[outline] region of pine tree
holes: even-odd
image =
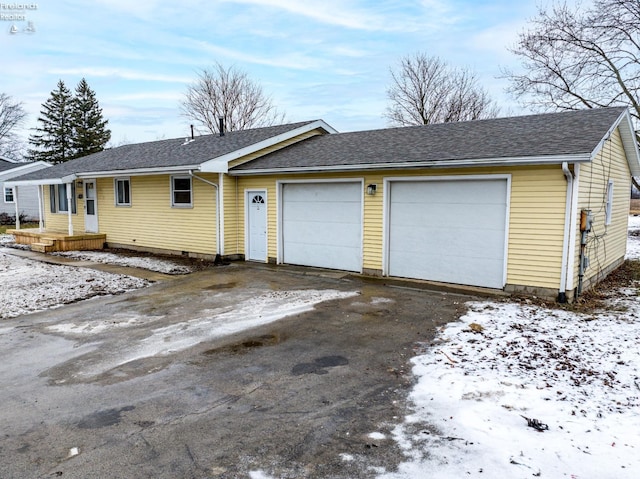
[[[36,132],[29,137],[29,142],[36,149],[29,149],[27,156],[32,161],[44,160],[56,164],[72,159],[73,153],[72,144],[73,132],[72,117],[73,100],[71,92],[65,85],[63,81],[59,79],[57,89],[51,92],[51,97],[44,103],[38,119],[39,126],[35,128]]]
[[[73,157],[79,157],[84,156],[104,150],[105,145],[110,139],[111,135],[111,131],[105,128],[109,120],[103,120],[102,110],[99,106],[95,93],[89,86],[84,77],[76,87],[73,103],[72,113],[73,135],[72,139]]]

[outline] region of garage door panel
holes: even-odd
[[[472,180],[450,180],[390,182],[388,275],[499,288],[503,287],[504,277],[506,229],[507,183],[505,179],[476,179]]]
[[[282,189],[282,260],[286,263],[354,271],[360,271],[362,263],[362,184],[357,182],[283,184]]]
[[[353,222],[354,217],[359,217],[361,212],[361,204],[355,201],[349,202],[343,202],[339,201],[331,202],[314,202],[313,209],[313,215],[310,217],[310,204],[302,202],[285,202],[283,209],[283,215],[290,219],[295,219],[299,218],[305,222],[322,224],[326,222],[347,224]]]

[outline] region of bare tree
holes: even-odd
[[[418,53],[403,58],[397,71],[391,70],[392,84],[387,91],[389,103],[384,115],[392,124],[404,126],[446,122],[473,120],[498,116],[499,109],[483,88],[479,86],[476,74],[469,69],[452,67],[438,57]]]
[[[636,0],[595,0],[591,8],[584,10],[579,7],[571,8],[563,3],[554,3],[550,9],[540,8],[537,16],[531,22],[530,29],[520,34],[517,44],[511,51],[520,59],[524,73],[504,72],[511,83],[509,90],[526,105],[542,110],[566,110],[623,105],[631,106],[631,113],[636,120],[640,120],[640,2]]]
[[[4,93],[0,93],[0,154],[10,157],[15,158],[19,156],[21,151],[24,147],[23,143],[14,130],[22,125],[27,115],[23,108],[22,103],[13,101],[11,97]]]
[[[265,95],[261,86],[250,79],[247,74],[232,67],[226,68],[218,62],[212,68],[201,70],[195,83],[189,86],[180,107],[184,115],[212,133],[219,133],[219,117],[223,118],[226,131],[242,130],[254,127],[270,126],[284,121],[284,114],[278,111],[269,97]]]

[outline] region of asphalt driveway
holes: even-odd
[[[275,477],[360,478],[392,470],[403,457],[389,433],[405,414],[405,398],[411,383],[408,361],[420,345],[432,341],[436,327],[458,318],[469,296],[392,286],[340,274],[300,268],[280,268],[247,264],[234,264],[201,271],[118,296],[100,298],[0,322],[0,421],[3,430],[0,445],[1,478],[61,477],[158,478],[210,478]]]

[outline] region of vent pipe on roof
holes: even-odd
[[[191,133],[191,140],[194,140],[194,125],[192,124],[190,125]]]
[[[224,137],[224,120],[223,116],[219,116],[219,128],[221,138],[223,135]]]

